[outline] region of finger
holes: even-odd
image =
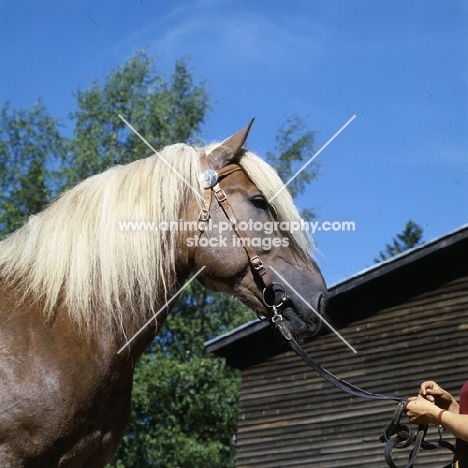
[[[433,386],[435,387],[427,388],[426,390],[426,394],[436,395],[440,395],[444,392],[443,391],[439,386]]]
[[[432,403],[435,403],[436,400],[442,396],[438,395],[426,395],[424,398],[428,401]]]
[[[423,394],[425,394],[438,387],[437,383],[433,381],[426,381],[421,384],[421,389],[420,393]]]

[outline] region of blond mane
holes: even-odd
[[[120,328],[129,318],[138,324],[153,313],[153,308],[160,304],[171,294],[176,282],[175,265],[177,250],[177,234],[176,230],[126,231],[119,229],[119,222],[134,221],[163,222],[180,220],[181,210],[194,195],[192,187],[202,193],[200,182],[199,149],[177,143],[165,148],[158,154],[123,166],[116,166],[101,174],[88,178],[61,196],[41,213],[31,217],[27,223],[0,243],[0,273],[13,284],[20,284],[25,294],[44,301],[45,317],[52,318],[58,305],[66,307],[72,321],[80,327],[89,328],[95,323],[97,310]],[[246,152],[239,162],[253,182],[268,199],[282,187],[282,183],[275,171],[268,164],[252,153]],[[300,220],[299,215],[286,189],[271,202],[279,220]],[[309,239],[305,231],[292,234],[293,247],[304,253],[310,249]],[[131,311],[125,307],[132,303]]]

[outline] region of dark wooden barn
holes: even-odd
[[[326,368],[338,376],[369,391],[406,397],[416,394],[422,381],[435,380],[456,396],[468,375],[468,225],[458,230],[368,269],[331,287],[329,309],[334,324],[344,338],[356,348],[357,354],[352,353],[333,333],[324,333],[305,344],[304,349]],[[284,345],[283,341],[267,322],[254,321],[207,343],[208,350],[227,359],[228,364],[243,371],[237,437],[237,468],[337,467],[387,467],[383,453],[383,446],[378,439],[383,428],[391,419],[396,404],[390,402],[370,401],[348,396],[321,379]],[[452,459],[448,451],[424,451],[414,467],[439,468]],[[405,467],[406,453],[394,457],[398,464]],[[428,434],[428,440],[438,437],[433,427]]]

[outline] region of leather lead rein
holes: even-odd
[[[421,448],[428,450],[432,450],[441,447],[448,449],[455,453],[455,447],[449,442],[442,440],[442,436],[439,431],[439,439],[435,443],[424,440],[428,427],[427,425],[419,425],[416,432],[412,430],[407,426],[400,423],[401,418],[405,410],[408,400],[391,395],[380,394],[369,392],[353,385],[348,382],[337,377],[325,369],[303,350],[294,338],[285,323],[283,318],[278,312],[276,307],[273,307],[274,315],[270,320],[271,324],[277,328],[282,335],[287,341],[292,350],[323,378],[340,390],[350,395],[362,398],[374,400],[390,400],[398,402],[392,420],[384,429],[379,439],[381,442],[386,444],[384,452],[385,459],[390,468],[398,468],[393,460],[392,453],[392,449],[402,449],[414,444],[413,448],[409,454],[407,463],[404,468],[412,468]]]

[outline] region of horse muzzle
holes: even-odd
[[[294,336],[300,339],[316,335],[320,331],[323,317],[325,318],[328,294],[325,288],[305,297],[295,290],[287,291],[285,287],[278,283],[273,283],[272,287],[263,289],[263,301],[265,305],[270,311],[270,319],[274,322],[280,317],[284,319],[289,330]]]

